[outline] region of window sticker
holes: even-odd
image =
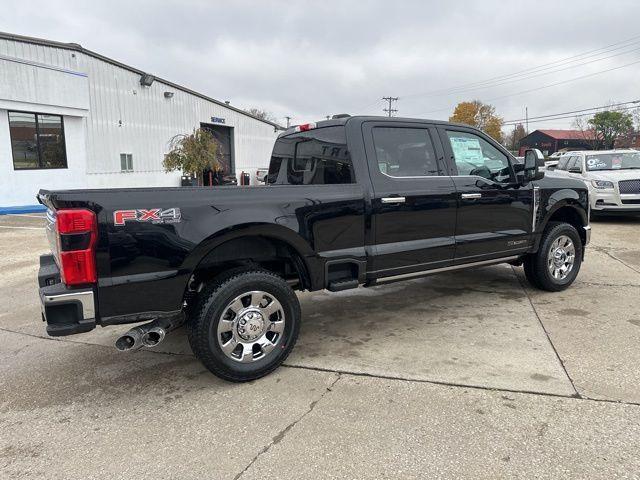
[[[621,169],[622,167],[622,158],[620,157],[613,157],[612,160],[612,169]]]
[[[607,169],[608,166],[607,163],[599,158],[595,157],[591,157],[587,159],[587,164],[589,168],[593,170],[598,169]]]
[[[460,137],[449,137],[454,155],[456,161],[461,161],[480,165],[484,163],[482,151],[479,140],[470,138]]]

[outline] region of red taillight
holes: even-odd
[[[81,209],[65,209],[56,211],[56,217],[59,248],[59,256],[61,275],[63,281],[67,286],[95,283],[97,279],[95,260],[95,245],[97,238],[97,223],[95,213],[89,210]]]

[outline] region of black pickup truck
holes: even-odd
[[[245,381],[261,377],[276,368],[292,350],[300,328],[301,310],[294,290],[341,290],[374,285],[436,273],[506,262],[523,268],[531,285],[551,292],[567,288],[577,276],[590,235],[588,189],[582,181],[544,176],[540,151],[528,150],[521,164],[499,144],[475,128],[445,122],[398,118],[341,116],[330,120],[294,127],[281,134],[275,143],[265,187],[203,187],[41,191],[37,199],[48,208],[48,233],[54,254],[40,257],[39,284],[43,315],[49,335],[78,334],[100,326],[148,321],[116,339],[119,351],[156,346],[168,332],[185,322],[192,350],[211,372],[230,381]]]

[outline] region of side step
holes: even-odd
[[[336,292],[350,289],[357,288],[359,284],[357,279],[347,279],[343,280],[334,281],[330,282],[327,288],[329,291]]]

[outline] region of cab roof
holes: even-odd
[[[424,119],[405,117],[371,116],[359,115],[352,116],[348,115],[341,115],[336,118],[327,119],[305,124],[292,126],[279,134],[278,138],[302,131],[312,130],[311,129],[335,126],[345,126],[347,123],[355,121],[361,122],[370,121],[381,121],[393,123],[401,123],[405,122],[422,123],[457,126],[469,128],[475,128],[468,125],[440,120]]]

